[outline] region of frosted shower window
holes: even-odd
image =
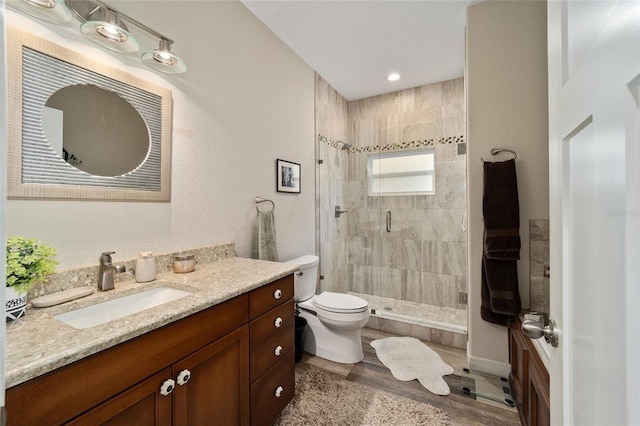
[[[435,149],[421,149],[408,151],[386,152],[368,155],[368,189],[369,195],[384,195],[388,196],[399,195],[435,195],[434,169],[435,161]]]

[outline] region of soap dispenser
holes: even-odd
[[[156,261],[154,257],[152,252],[141,252],[139,258],[137,259],[135,273],[135,278],[137,282],[145,282],[152,281],[156,279]]]

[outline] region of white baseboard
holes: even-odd
[[[481,372],[483,373],[501,377],[508,378],[511,370],[510,364],[482,358],[472,356],[467,354],[468,365],[472,372]]]

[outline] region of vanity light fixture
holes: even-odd
[[[158,71],[175,74],[176,73],[181,73],[186,71],[186,65],[183,60],[171,52],[169,40],[164,39],[160,39],[159,48],[154,50],[144,52],[141,56],[141,59],[144,64]]]
[[[61,25],[69,23],[72,18],[72,16],[69,10],[65,5],[62,0],[7,0],[6,4],[17,11],[36,18],[55,24]]]
[[[185,72],[187,68],[185,62],[173,53],[169,47],[174,43],[170,38],[156,31],[99,0],[6,0],[6,3],[18,12],[55,24],[69,24],[74,16],[81,22],[80,28],[83,35],[92,41],[105,48],[122,53],[129,54],[139,51],[139,44],[127,25],[158,39],[160,44],[158,49],[146,51],[142,54],[141,59],[144,64],[155,70],[171,74],[176,74]]]
[[[396,73],[392,73],[388,75],[387,79],[390,81],[396,81],[400,79],[400,75]]]
[[[105,48],[125,53],[131,53],[135,52],[139,49],[139,45],[135,38],[127,31],[127,27],[121,22],[118,12],[105,8],[103,20],[93,20],[84,22],[81,26],[81,31],[85,37]]]

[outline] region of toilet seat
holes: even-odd
[[[365,305],[363,308],[361,302],[357,303],[361,306],[356,310],[351,312],[343,310],[341,311],[334,306],[329,309],[322,306],[322,302],[324,298],[320,299],[321,303],[316,303],[316,299],[322,295],[316,295],[309,299],[298,303],[298,307],[303,310],[310,312],[317,316],[324,324],[343,324],[343,326],[347,326],[347,324],[354,325],[362,321],[366,321],[371,316],[366,301],[363,301]],[[345,294],[339,293],[333,293],[341,296],[345,296]],[[332,296],[329,297],[331,301]]]
[[[359,313],[367,311],[368,305],[367,301],[356,296],[342,293],[324,292],[319,295],[315,296],[312,301],[313,305],[325,311],[342,314]]]

